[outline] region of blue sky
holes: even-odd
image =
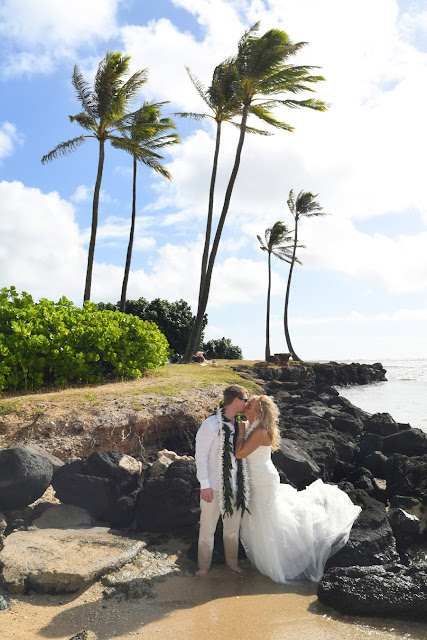
[[[356,4],[333,0],[169,0],[37,0],[0,0],[1,99],[0,108],[0,286],[14,286],[35,296],[57,299],[63,294],[78,304],[82,303],[93,190],[97,164],[97,142],[89,141],[72,155],[43,166],[39,160],[59,142],[80,135],[80,129],[67,118],[81,110],[70,81],[75,62],[90,81],[107,49],[131,55],[132,71],[148,67],[149,77],[135,106],[144,100],[170,101],[166,111],[204,111],[204,105],[188,79],[186,65],[208,86],[215,65],[235,52],[238,40],[247,27],[259,20],[261,33],[273,27],[285,30],[293,40],[308,43],[292,62],[319,66],[326,81],[317,85],[317,97],[331,104],[328,113],[279,109],[275,115],[295,127],[294,132],[276,132],[269,138],[248,135],[215,269],[208,314],[207,339],[225,336],[243,348],[244,358],[263,358],[264,350],[267,263],[255,237],[280,219],[291,224],[286,202],[290,189],[313,191],[329,216],[303,222],[300,231],[302,265],[295,268],[290,305],[290,329],[296,351],[304,359],[375,359],[427,356],[427,201],[425,189],[427,134],[425,110],[427,86],[427,10],[423,0],[361,0]],[[171,301],[183,298],[195,307],[215,131],[209,121],[193,123],[176,118],[182,142],[164,156],[173,178],[171,183],[140,166],[138,178],[137,227],[128,297],[165,298]],[[91,299],[116,302],[120,296],[130,219],[131,163],[128,156],[108,146],[106,153]],[[276,260],[273,275],[271,339],[272,352],[286,352],[282,321],[287,265]],[[215,211],[219,211],[234,156],[237,132],[224,125]]]

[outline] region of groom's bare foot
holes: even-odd
[[[243,570],[237,565],[232,565],[234,566],[229,566],[229,567],[234,573],[241,574],[243,573]]]
[[[199,569],[195,572],[195,576],[201,578],[205,576],[207,572],[207,569]]]

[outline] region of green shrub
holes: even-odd
[[[109,310],[100,311],[95,304],[85,303],[83,308],[75,307],[72,302],[63,297],[56,303],[43,298],[36,304],[30,295],[24,292],[20,297],[15,288],[0,289],[0,389],[37,389],[44,385],[76,383],[95,383],[105,379],[123,378],[132,379],[140,377],[144,372],[165,364],[168,360],[169,350],[167,340],[154,323],[143,321],[136,317]]]
[[[241,348],[232,344],[230,339],[223,337],[224,338],[209,341],[203,345],[203,349],[205,358],[210,359],[216,358],[217,359],[243,359]]]
[[[195,318],[192,313],[190,305],[182,299],[174,302],[171,302],[157,298],[150,302],[142,297],[137,300],[127,300],[125,306],[125,313],[135,315],[144,320],[154,322],[166,337],[172,350],[177,354],[184,354],[190,337]],[[98,304],[98,309],[109,309],[118,310],[121,304],[103,303]],[[201,340],[203,343],[203,332],[208,320],[206,313],[204,316]]]

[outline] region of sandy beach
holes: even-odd
[[[29,595],[12,597],[12,608],[0,612],[0,640],[39,640],[44,639],[67,640],[82,629],[91,629],[102,640],[114,638],[118,640],[151,640],[157,637],[163,640],[197,640],[201,637],[216,640],[359,640],[367,638],[375,640],[395,640],[399,638],[426,639],[427,627],[421,623],[343,616],[323,606],[317,601],[315,585],[308,583],[292,586],[276,584],[256,571],[245,561],[243,575],[235,575],[223,566],[215,566],[202,580],[191,576],[173,576],[156,585],[157,598],[138,600],[103,599],[101,586],[98,582],[83,592],[70,595]]]

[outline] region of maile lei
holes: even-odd
[[[232,460],[232,454],[234,454],[231,436],[232,432],[231,422],[224,416],[225,409],[221,406],[214,411],[218,419],[220,445],[219,450],[218,473],[218,487],[220,512],[223,517],[226,515],[232,516],[233,512],[233,507],[232,502],[233,496],[233,492],[231,484]],[[236,509],[242,509],[242,516],[248,510],[250,492],[249,483],[249,478],[247,468],[247,461],[244,459],[236,460],[237,464],[237,487],[235,505]],[[235,433],[237,434],[238,426],[241,419],[239,415],[234,420]]]

